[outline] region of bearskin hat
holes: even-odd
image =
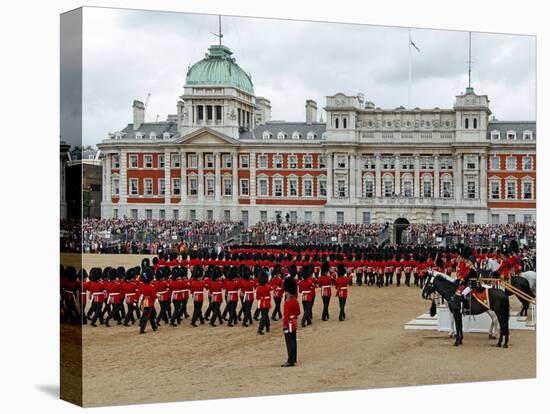
[[[81,268],[78,272],[78,277],[80,281],[84,281],[84,280],[88,279],[88,274],[86,270],[87,269]]]
[[[215,266],[212,273],[212,280],[216,280],[220,278],[222,276],[222,272],[220,268],[221,267]]]
[[[239,270],[237,267],[233,266],[232,268],[231,266],[228,272],[228,276],[227,274],[228,279],[233,280],[237,278],[238,276]]]
[[[330,271],[330,266],[329,262],[325,260],[325,261],[322,262],[321,267],[321,274],[325,275],[329,273]]]
[[[76,269],[72,266],[68,266],[65,271],[65,277],[70,281],[75,281],[77,278],[77,274]]]
[[[297,293],[297,285],[295,281],[292,277],[286,277],[283,282],[283,288],[285,292],[287,292],[292,295],[296,295]]]
[[[276,264],[273,269],[273,275],[280,275],[281,273],[281,266],[280,264]]]
[[[187,278],[188,274],[188,268],[184,266],[182,267],[180,267],[180,274],[182,278]]]
[[[150,266],[150,263],[149,258],[145,258],[143,260],[142,258],[141,264],[141,268],[140,270],[146,269],[145,268]]]
[[[462,249],[460,254],[463,259],[469,260],[470,256],[474,255],[473,254],[473,251],[471,247],[469,246],[464,246]]]
[[[131,268],[126,271],[124,278],[127,281],[129,281],[133,279],[135,275],[134,273],[134,269],[132,268]]]
[[[337,272],[338,276],[345,276],[347,272],[346,268],[344,264],[340,262],[337,266]]]
[[[124,267],[123,266],[119,266],[116,270],[117,276],[118,278],[123,279],[125,277],[126,271]]]
[[[162,280],[166,277],[165,276],[164,268],[160,267],[156,269],[155,275],[155,279],[158,280]]]
[[[269,279],[267,268],[266,270],[265,266],[260,272],[259,277],[259,284],[261,285],[266,285]]]
[[[152,282],[154,276],[154,272],[153,268],[149,267],[145,267],[147,268],[144,268],[141,277],[141,281],[142,279],[143,283],[148,284],[151,282]]]
[[[297,268],[295,264],[293,263],[292,263],[289,268],[289,274],[292,278],[296,277],[297,273]]]
[[[117,276],[117,270],[113,268],[109,268],[108,277],[109,280],[112,281],[116,280]]]
[[[202,277],[203,275],[203,270],[202,266],[198,265],[193,268],[193,277],[194,279],[198,279]]]

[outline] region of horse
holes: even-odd
[[[514,280],[511,280],[511,285],[521,290],[529,296],[536,297],[536,272],[530,270],[519,273],[519,277],[523,278],[527,280],[529,284],[529,290],[525,290],[525,285],[520,281],[518,282],[516,278],[517,285],[514,284]],[[488,276],[497,274],[498,268],[500,267],[499,262],[492,258],[488,258],[485,262],[482,269],[483,271],[487,272]]]
[[[461,308],[461,297],[455,294],[458,288],[457,281],[453,282],[447,277],[435,275],[431,271],[426,279],[424,287],[422,291],[422,297],[427,300],[433,293],[437,293],[443,297],[447,302],[450,311],[453,316],[457,331],[454,346],[462,345],[463,341],[463,332]],[[499,340],[496,346],[507,348],[509,340],[509,298],[502,290],[494,288],[488,288],[488,294],[490,305],[490,309],[494,311],[498,319],[500,326],[500,331]],[[471,300],[469,315],[478,315],[487,312],[488,309],[481,304],[476,300]],[[504,338],[504,346],[502,343]]]

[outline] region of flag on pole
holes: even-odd
[[[412,40],[411,38],[410,43],[420,54],[421,52],[420,50]]]

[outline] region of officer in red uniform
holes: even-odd
[[[210,323],[211,326],[216,326],[215,322],[217,317],[219,324],[223,324],[223,319],[221,313],[220,307],[223,300],[223,285],[220,279],[222,273],[220,268],[217,266],[213,268],[211,280],[209,286],[209,291],[211,296],[212,312]]]
[[[122,266],[117,269],[111,269],[109,273],[109,280],[106,284],[107,300],[111,307],[110,311],[105,321],[106,327],[110,327],[109,322],[113,317],[117,321],[117,325],[121,325],[125,316],[124,314],[122,290],[122,282],[118,277],[124,277],[125,273],[125,269]]]
[[[281,269],[280,265],[276,265],[273,270],[273,275],[270,282],[270,286],[273,292],[273,297],[275,305],[271,318],[275,321],[282,317],[281,308],[281,302],[284,294],[282,286],[283,280],[281,277]]]
[[[126,271],[125,278],[124,282],[122,284],[122,288],[121,292],[123,296],[123,301],[127,306],[127,310],[124,322],[124,326],[129,326],[130,319],[133,325],[137,319],[140,319],[140,313],[139,308],[137,303],[139,298],[139,294],[137,284],[134,279],[135,279],[135,269],[131,268]]]
[[[244,317],[243,318],[243,323],[242,325],[246,327],[253,323],[252,312],[251,310],[254,299],[254,292],[255,282],[250,279],[251,274],[249,268],[246,268],[242,275],[242,279],[239,283],[239,287],[243,294],[243,302],[242,309]]]
[[[191,321],[191,325],[194,327],[198,326],[196,324],[197,320],[200,320],[200,324],[204,324],[204,317],[202,313],[202,307],[204,298],[204,294],[205,282],[202,280],[203,272],[202,266],[198,265],[193,268],[193,279],[190,284],[190,291],[193,299],[194,307],[193,315]]]
[[[186,283],[183,279],[182,275],[184,270],[176,266],[172,268],[172,276],[169,282],[169,287],[171,294],[171,299],[174,306],[174,310],[171,317],[170,322],[172,326],[176,326],[181,323],[183,314],[183,300],[185,292],[186,287]]]
[[[147,323],[149,321],[154,332],[157,330],[158,326],[156,322],[156,318],[155,301],[157,297],[157,291],[152,282],[154,277],[154,270],[150,267],[146,267],[143,271],[141,279],[140,289],[142,314],[140,321],[140,334],[144,334]]]
[[[297,319],[300,314],[300,307],[296,297],[297,293],[297,288],[295,280],[289,276],[284,279],[283,284],[283,288],[285,292],[285,299],[283,313],[283,329],[288,357],[286,362],[280,366],[285,367],[290,367],[295,366],[297,359],[297,342],[296,333],[298,325]]]
[[[321,275],[318,280],[319,287],[321,288],[321,295],[323,303],[322,320],[326,322],[329,318],[329,307],[330,301],[332,294],[332,279],[329,274],[330,270],[330,266],[328,262],[324,261],[321,266]]]
[[[260,272],[259,279],[259,285],[256,290],[256,298],[258,302],[258,309],[260,309],[260,319],[258,329],[258,334],[262,335],[264,334],[263,329],[265,328],[266,332],[270,332],[270,325],[269,312],[271,305],[270,286],[268,282],[269,279],[267,269],[263,268]]]
[[[87,290],[91,297],[91,310],[90,318],[92,326],[97,327],[96,322],[99,318],[100,323],[103,324],[104,322],[102,309],[105,298],[103,285],[100,280],[101,278],[101,269],[97,268],[92,268],[90,274],[90,282],[88,283]]]
[[[228,273],[228,277],[225,282],[224,287],[226,296],[228,317],[228,326],[232,327],[232,326],[238,322],[236,310],[237,304],[239,297],[238,293],[239,287],[238,281],[236,280],[238,273],[237,267],[231,267]]]
[[[168,283],[166,279],[170,273],[170,269],[165,266],[161,267],[158,267],[156,271],[156,281],[152,282],[154,286],[157,291],[157,296],[160,306],[160,311],[157,317],[157,325],[160,325],[160,320],[164,321],[165,324],[169,324],[170,318],[170,304],[171,306],[170,297],[170,289]]]
[[[339,302],[340,311],[339,316],[339,321],[344,321],[346,317],[345,312],[345,306],[348,294],[348,286],[350,282],[350,279],[347,275],[347,271],[343,263],[339,263],[337,267],[338,276],[335,281],[335,285]]]

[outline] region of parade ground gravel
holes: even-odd
[[[193,328],[186,319],[177,327],[163,325],[154,333],[149,326],[146,334],[140,336],[138,326],[124,327],[112,322],[111,327],[85,325],[82,332],[83,406],[94,406],[209,399],[395,387],[532,378],[536,376],[536,331],[511,331],[509,349],[495,348],[496,340],[490,340],[486,334],[465,333],[464,346],[456,347],[446,333],[434,331],[408,331],[403,324],[429,310],[429,302],[422,299],[420,288],[394,287],[380,288],[354,285],[350,290],[346,308],[347,320],[338,322],[338,301],[333,297],[330,305],[331,319],[325,323],[320,319],[322,304],[319,294],[315,302],[313,325],[298,330],[298,365],[291,368],[281,368],[280,364],[287,360],[281,321],[272,322],[271,332],[261,336],[257,334],[257,321],[250,327],[224,325],[213,327],[207,324]],[[83,255],[83,264],[88,269],[93,266],[134,266],[140,264],[142,255]],[[63,255],[61,263],[77,265],[77,255]],[[63,325],[61,335],[70,336],[77,331],[78,327]],[[515,297],[510,300],[514,311],[519,311],[520,305]],[[79,361],[71,361],[67,352],[68,360],[61,363],[76,366]]]

